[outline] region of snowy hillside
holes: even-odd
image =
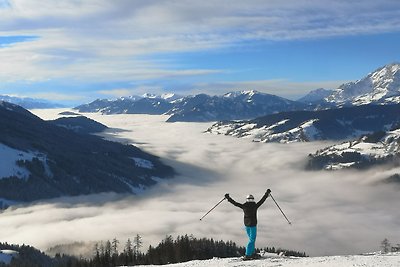
[[[74,195],[83,195],[104,192],[133,193],[137,194],[155,184],[161,179],[173,176],[174,172],[172,168],[163,164],[158,157],[147,153],[134,146],[108,141],[96,136],[85,133],[101,130],[106,126],[84,117],[73,117],[63,120],[45,121],[26,110],[16,105],[0,101],[0,125],[5,130],[0,132],[0,205],[0,209],[16,201],[27,202],[35,200]]]
[[[354,141],[345,142],[341,144],[331,146],[318,151],[314,154],[310,154],[309,167],[313,169],[325,169],[329,170],[342,169],[352,167],[360,168],[369,166],[373,164],[387,162],[391,160],[397,160],[400,156],[400,129],[394,129],[396,130],[385,132],[378,132],[373,135],[365,136],[358,140]]]
[[[350,82],[342,85],[329,96],[325,100],[330,103],[333,103],[340,106],[349,104],[354,105],[363,105],[372,103],[383,104],[387,104],[400,103],[400,63],[393,63],[380,68],[370,73],[364,78],[355,82]]]
[[[253,267],[330,267],[352,267],[356,266],[371,267],[396,267],[400,266],[400,253],[381,254],[377,253],[375,254],[340,256],[319,257],[297,258],[269,258],[250,261],[242,261],[238,258],[232,258],[220,259],[216,258],[208,260],[199,260],[175,264],[165,265],[163,266],[178,267]],[[148,266],[157,266],[155,265],[145,265]]]
[[[278,142],[282,143],[311,141],[320,140],[340,140],[356,138],[369,133],[388,130],[400,123],[400,117],[396,114],[400,114],[400,105],[364,105],[353,107],[315,111],[296,111],[269,115],[248,121],[228,122],[220,122],[216,123],[209,128],[206,132],[217,134],[221,134],[244,138],[250,138],[254,141],[261,142]]]

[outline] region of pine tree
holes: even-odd
[[[386,237],[381,243],[382,252],[387,253],[390,251],[391,245],[389,242],[389,241]]]
[[[113,255],[116,254],[118,255],[118,249],[119,239],[118,241],[115,237],[112,241],[112,253]]]
[[[134,244],[134,252],[137,257],[140,253],[140,250],[142,246],[142,238],[138,233],[134,238],[133,242]]]
[[[126,260],[126,263],[124,264],[128,264],[133,262],[133,257],[134,255],[132,246],[132,242],[128,237],[128,239],[125,246],[124,252]]]

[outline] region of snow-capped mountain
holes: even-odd
[[[325,110],[284,112],[265,116],[248,121],[226,122],[217,122],[208,129],[207,132],[217,134],[221,134],[244,138],[250,138],[255,141],[260,142],[278,142],[282,143],[321,140],[340,140],[354,138],[377,131],[388,130],[400,123],[400,105],[365,105],[359,106]]]
[[[308,105],[276,96],[259,92],[252,90],[246,91],[231,92],[221,96],[211,96],[204,94],[186,97],[175,104],[174,108],[167,112],[171,117],[167,120],[168,122],[185,121],[209,121],[226,120],[249,119],[269,114],[285,111],[306,109]]]
[[[158,179],[172,176],[174,172],[172,168],[161,163],[157,157],[144,152],[137,147],[104,140],[98,136],[71,131],[64,125],[79,125],[83,128],[93,127],[93,123],[86,120],[76,122],[66,121],[51,122],[42,120],[21,107],[5,102],[0,102],[0,127],[5,130],[0,131],[0,202],[21,201],[29,201],[48,198],[105,192],[136,193],[156,183]],[[54,124],[65,124],[60,127]],[[100,127],[96,123],[95,127]]]
[[[51,102],[46,100],[40,99],[26,98],[16,97],[5,95],[0,95],[0,101],[3,101],[15,104],[27,109],[37,109],[54,108],[63,107],[63,105]]]
[[[200,94],[192,96],[180,97],[179,95],[169,94],[158,96],[150,94],[146,94],[141,97],[126,97],[113,100],[97,100],[91,103],[79,106],[75,108],[81,112],[99,112],[107,114],[166,114],[170,115],[169,122],[184,121],[210,121],[234,119],[249,119],[264,115],[283,111],[294,110],[299,110],[308,108],[306,104],[293,101],[276,96],[251,90],[252,91],[243,91],[233,92],[220,96],[212,96],[205,94]]]
[[[146,97],[140,97],[134,96],[126,97],[122,97],[115,100],[102,99],[98,99],[88,104],[81,105],[75,108],[77,110],[80,112],[100,112],[104,114],[147,114],[158,115],[162,114],[166,112],[172,108],[173,104],[166,100],[162,98],[156,97],[152,95],[146,95]]]
[[[372,103],[377,104],[387,104],[400,103],[400,63],[393,63],[382,67],[370,73],[365,77],[355,82],[350,82],[342,85],[329,96],[325,98],[327,102],[338,106],[349,105],[363,105]]]
[[[399,162],[400,156],[400,128],[397,128],[390,131],[384,132],[377,132],[371,135],[365,136],[357,140],[345,142],[341,144],[330,146],[320,150],[313,154],[309,155],[309,159],[308,168],[313,169],[319,169],[334,170],[348,168],[364,168],[381,163]]]
[[[335,90],[326,89],[322,88],[318,88],[309,92],[308,94],[298,99],[297,101],[300,102],[308,104],[318,104],[324,101],[325,98],[331,95],[334,91]]]

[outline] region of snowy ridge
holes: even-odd
[[[192,95],[183,97],[173,94],[165,94],[161,95],[147,94],[140,96],[124,97],[113,100],[96,100],[88,104],[82,105],[75,108],[81,112],[99,112],[105,114],[155,114],[159,115],[163,114],[170,115],[168,122],[185,121],[191,121],[195,122],[224,120],[233,119],[250,119],[265,115],[282,111],[295,110],[302,110],[310,107],[306,104],[290,100],[280,97],[251,90],[231,92],[221,96],[212,96],[205,94]]]
[[[278,267],[276,266],[285,267],[352,267],[356,266],[371,267],[398,267],[400,263],[400,253],[387,253],[389,254],[372,253],[374,254],[358,255],[335,256],[298,258],[288,257],[276,258],[276,257],[257,260],[245,261],[241,261],[240,258],[227,258],[223,259],[219,258],[215,258],[208,260],[196,260],[183,263],[165,265],[163,266],[180,267],[240,267],[244,266],[253,267]],[[140,265],[141,267],[148,266],[158,266],[156,265]]]
[[[236,91],[227,93],[223,95],[223,97],[228,98],[235,98],[239,96],[244,96],[251,97],[258,93],[257,91],[253,90],[243,90],[241,91]]]
[[[400,158],[400,128],[386,133],[379,132],[369,136],[365,136],[355,141],[350,141],[328,147],[318,151],[314,154],[310,155],[310,167],[319,169],[334,170],[352,167],[362,168],[363,167],[367,167],[373,164],[389,161]]]
[[[362,106],[348,107],[339,109],[335,109],[311,111],[296,111],[269,115],[248,121],[236,121],[218,122],[212,125],[206,132],[216,134],[228,135],[240,138],[250,138],[254,141],[259,142],[278,142],[282,143],[299,142],[305,142],[319,140],[345,140],[357,138],[378,131],[386,131],[396,126],[400,123],[400,117],[396,114],[400,114],[400,105],[364,105]]]
[[[318,140],[321,133],[313,124],[319,119],[314,119],[306,121],[297,126],[286,131],[282,131],[277,130],[278,127],[283,125],[289,121],[287,118],[269,126],[265,125],[259,128],[256,123],[247,123],[243,122],[235,123],[226,123],[220,122],[215,124],[207,130],[209,133],[218,134],[230,135],[234,137],[249,138],[256,142],[277,142],[282,143],[301,142]]]
[[[352,105],[363,105],[372,103],[381,104],[389,104],[400,103],[400,63],[392,63],[380,68],[375,71],[370,73],[364,78],[355,82],[350,82],[342,85],[329,96],[324,99],[328,102],[339,106],[351,104]]]

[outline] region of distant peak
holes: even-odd
[[[398,62],[394,62],[389,64],[388,64],[377,69],[370,74],[372,75],[378,73],[387,73],[388,71],[393,74],[397,72],[400,68],[400,63]]]
[[[241,95],[247,95],[251,97],[252,96],[256,94],[260,94],[261,93],[255,90],[242,90],[240,91],[235,91],[224,94],[223,96],[229,98],[237,97]]]
[[[146,93],[141,96],[144,98],[157,98],[157,95],[149,93]]]

